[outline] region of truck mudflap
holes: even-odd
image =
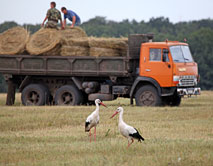
[[[177,93],[181,96],[185,96],[185,95],[189,96],[196,95],[200,95],[201,93],[201,88],[195,87],[197,88],[177,88]]]

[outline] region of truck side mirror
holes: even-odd
[[[162,58],[163,62],[168,62],[169,61],[168,58],[169,50],[167,49],[163,49],[163,60]]]

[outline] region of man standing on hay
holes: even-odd
[[[65,24],[62,26],[66,27],[66,19],[68,18],[72,23],[71,28],[73,28],[75,26],[79,26],[81,24],[81,20],[79,16],[74,12],[70,10],[68,10],[64,7],[61,8],[62,13],[64,13],[64,20],[63,24]]]
[[[55,8],[56,7],[56,3],[55,2],[51,2],[50,5],[51,8],[47,11],[47,14],[42,24],[42,28],[44,25],[44,24],[48,18],[48,22],[46,23],[45,28],[53,28],[58,29],[57,24],[58,24],[58,20],[60,20],[62,30],[64,28],[63,25],[60,11]]]

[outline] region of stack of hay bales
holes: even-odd
[[[31,55],[35,55],[54,56],[60,56],[58,55],[67,56],[75,56],[82,52],[82,50],[79,45],[75,44],[74,46],[73,44],[69,45],[70,41],[68,40],[73,39],[77,39],[76,40],[83,37],[87,37],[86,33],[80,28],[76,27],[71,29],[60,30],[45,28],[39,30],[39,31],[32,35],[28,43],[27,44],[27,50]]]
[[[24,28],[20,27],[15,27],[8,30],[1,34],[0,35],[0,54],[11,55],[17,54],[21,54],[25,52],[25,48],[27,41],[28,43],[29,37],[29,33]]]
[[[128,45],[128,39],[126,38],[89,38],[90,54],[90,56],[100,57],[101,56],[110,56],[114,57],[119,56],[125,56],[127,51]]]
[[[67,56],[93,56],[97,57],[104,56],[121,56],[126,55],[127,47],[127,39],[125,38],[97,38],[91,37],[93,38],[88,38],[86,33],[79,27],[73,27],[75,28],[70,28],[63,30],[46,29],[42,29],[34,34],[31,38],[27,45],[27,49],[30,54],[35,55],[47,55],[52,56],[56,55]]]
[[[80,27],[68,28],[64,30],[59,30],[46,28],[42,28],[30,37],[29,38],[29,33],[25,29],[20,27],[16,27],[9,30],[1,34],[0,35],[0,54],[20,54],[27,51],[30,55],[51,56],[92,56],[96,57],[107,56],[122,56],[126,55],[127,50],[128,46],[128,42],[127,38],[93,38],[95,37],[88,38],[87,34]]]

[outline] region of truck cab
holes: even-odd
[[[175,41],[166,41],[164,42],[149,42],[141,44],[139,71],[139,77],[142,80],[146,79],[152,83],[153,89],[156,88],[161,99],[159,99],[159,104],[163,102],[172,105],[179,105],[181,101],[181,97],[185,96],[199,95],[201,90],[197,86],[199,79],[198,68],[197,63],[195,63],[191,54],[188,44]],[[143,105],[142,100],[146,98],[149,100],[150,106],[152,102],[151,98],[156,101],[155,104],[156,106],[158,100],[155,94],[153,95],[152,90],[144,90],[144,97],[141,93],[141,101],[138,101],[138,97],[136,93],[136,101],[142,105]],[[148,89],[152,87],[149,85]]]

